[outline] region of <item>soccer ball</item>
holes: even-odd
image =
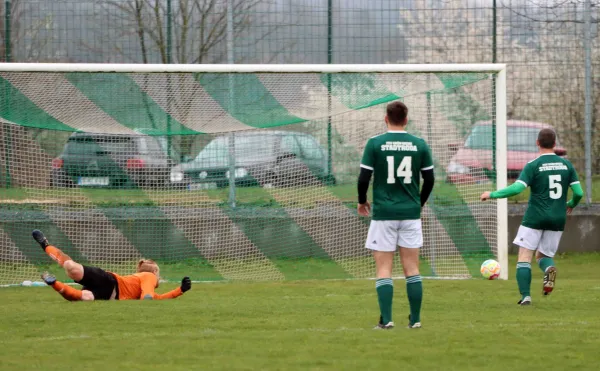
[[[496,261],[492,259],[491,259],[484,261],[481,266],[480,271],[482,275],[485,279],[492,280],[496,279],[499,277],[501,270],[500,264]]]

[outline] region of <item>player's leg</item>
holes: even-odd
[[[71,258],[60,250],[54,246],[50,245],[48,241],[42,232],[38,230],[34,230],[32,233],[33,238],[38,242],[47,255],[56,262],[62,267],[66,261],[72,260]]]
[[[67,300],[72,301],[90,301],[94,300],[94,296],[92,292],[88,290],[78,290],[57,280],[54,276],[46,272],[42,276],[43,281],[50,286],[62,296]]]
[[[68,300],[108,300],[117,298],[118,294],[118,288],[116,280],[113,275],[97,267],[93,267],[85,266],[72,260],[68,255],[64,254],[61,250],[50,244],[41,231],[35,229],[32,233],[33,238],[38,242],[44,251],[64,269],[67,276],[85,287],[81,290],[77,290],[59,281],[53,276],[46,273],[42,276],[47,284],[51,286]]]
[[[538,246],[542,235],[542,231],[529,228],[524,226],[520,226],[514,241],[512,242],[521,248],[519,249],[516,273],[516,279],[521,297],[517,304],[524,305],[531,305],[531,261],[534,252]]]
[[[531,261],[534,251],[528,248],[520,247],[519,249],[517,266],[516,267],[516,278],[519,291],[521,297],[517,304],[521,305],[531,305],[531,282],[532,278],[531,267]]]
[[[380,318],[378,327],[383,328],[393,328],[392,314],[393,292],[393,286],[392,273],[394,252],[373,251],[373,255],[376,263],[376,289],[380,311]]]
[[[64,263],[63,267],[67,276],[77,282],[81,281],[84,277],[84,266],[72,260],[69,260]]]
[[[562,231],[543,231],[538,250],[536,256],[539,267],[544,272],[543,285],[543,295],[548,295],[554,290],[557,270],[553,258],[557,251],[562,235]]]
[[[88,291],[92,293],[95,300],[107,300],[118,299],[118,284],[114,275],[100,268],[91,266],[81,265],[82,273],[81,278],[76,280],[75,281],[83,286],[83,291]],[[79,272],[79,267],[75,267],[77,272]]]
[[[83,290],[78,290],[67,285],[59,281],[53,276],[47,273],[42,274],[43,280],[68,300],[72,301],[85,300],[105,300],[118,299],[118,284],[115,277],[110,273],[96,267],[84,266],[69,260],[64,265],[66,273],[77,283],[83,286]]]
[[[372,250],[376,266],[376,289],[380,311],[380,316],[379,323],[376,328],[387,329],[391,329],[394,325],[392,319],[393,285],[392,275],[393,265],[393,259],[396,248],[396,233],[395,222],[391,221],[371,221],[366,243],[366,248]]]
[[[42,232],[38,230],[34,230],[32,233],[33,238],[38,242],[47,255],[55,261],[62,267],[63,267],[67,276],[75,281],[80,281],[83,277],[84,271],[82,265],[72,260],[68,255],[64,254],[61,250],[54,246],[50,245],[48,241],[45,237]]]
[[[419,266],[419,251],[423,244],[422,229],[421,220],[407,220],[401,222],[398,235],[398,244],[400,247],[400,254],[404,275],[406,279],[406,288],[410,311],[408,328],[421,328],[421,323],[420,314],[422,305],[423,293],[422,279],[420,275]]]

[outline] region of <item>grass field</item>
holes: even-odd
[[[110,189],[79,188],[73,189],[60,188],[56,189],[40,189],[10,188],[3,189],[0,195],[0,206],[10,206],[11,208],[26,207],[31,203],[50,203],[76,205],[90,202],[97,206],[136,206],[165,205],[198,206],[199,202],[208,205],[223,205],[228,203],[229,188],[197,191],[175,190]],[[318,198],[323,197],[333,196],[342,203],[354,206],[356,202],[356,184],[345,184],[333,186],[323,186],[313,190],[302,188],[302,195],[313,194],[314,198],[297,199],[298,207],[313,207]],[[459,193],[464,196],[466,202],[478,202],[478,195],[487,188],[480,185],[460,185],[458,194],[456,186],[438,179],[434,192],[434,196],[438,204],[448,202],[455,204]],[[267,190],[261,187],[237,187],[236,192],[237,203],[241,206],[278,207],[275,197]],[[528,188],[522,194],[509,198],[509,202],[516,203],[528,202],[529,194]],[[600,199],[600,177],[594,177],[592,199],[596,200]],[[582,179],[582,186],[585,192],[585,183]],[[488,188],[492,189],[491,183]]]
[[[556,260],[559,271],[556,291],[548,298],[540,298],[541,272],[536,267],[533,272],[534,304],[530,307],[518,307],[515,280],[503,281],[466,280],[458,281],[425,280],[425,298],[422,318],[424,327],[418,331],[404,328],[407,307],[403,281],[396,281],[395,321],[399,326],[391,331],[375,331],[371,329],[377,320],[378,312],[373,281],[311,281],[276,283],[217,283],[195,284],[191,291],[175,301],[145,301],[74,303],[66,302],[50,288],[0,288],[0,370],[193,370],[392,370],[597,370],[600,363],[600,284],[597,278],[600,254],[563,255]]]

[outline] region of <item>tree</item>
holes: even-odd
[[[51,12],[42,17],[32,17],[31,13],[36,14],[35,8],[37,4],[28,4],[22,0],[0,1],[0,62],[51,62],[62,61],[60,53],[50,52],[48,47],[52,38],[51,33],[53,22]],[[0,186],[16,186],[28,184],[29,176],[32,172],[41,175],[33,182],[42,187],[47,185],[50,158],[40,146],[36,139],[44,133],[49,134],[41,129],[27,128],[10,124],[3,121],[0,114],[0,170]],[[6,91],[0,91],[0,108],[9,106],[11,97]],[[31,156],[35,156],[36,161],[31,161]],[[21,150],[27,147],[27,151]],[[8,18],[8,24],[5,23]]]
[[[114,59],[138,63],[168,63],[167,21],[167,0],[109,0],[101,6],[102,17],[94,17],[111,23],[111,27],[98,27],[104,31],[97,36],[103,55],[112,55]],[[226,58],[227,3],[223,0],[172,0],[172,49],[171,62],[185,64],[194,63],[223,63]],[[258,43],[276,33],[279,27],[275,25],[267,28],[251,27],[260,22],[258,10],[267,0],[233,0],[233,30],[236,49],[242,49]],[[266,63],[289,45],[283,45],[262,60],[252,61]],[[244,55],[238,55],[235,62],[246,62]],[[99,48],[86,44],[89,49],[97,50]],[[131,43],[132,39],[136,40],[136,46]]]
[[[563,145],[568,149],[570,157],[578,169],[583,170],[584,125],[584,87],[582,11],[581,4],[563,1],[543,2],[537,5],[531,0],[517,2],[513,1],[498,8],[497,29],[497,61],[508,64],[507,78],[508,100],[508,118],[544,122],[554,126]],[[420,36],[406,39],[409,45],[408,63],[491,63],[493,48],[491,7],[468,8],[464,0],[449,0],[437,7],[428,6],[425,0],[417,0],[412,9],[401,9],[402,22],[398,27],[406,34]],[[600,172],[600,132],[595,130],[592,151],[595,162],[595,173]],[[600,97],[596,94],[594,108],[596,115],[600,106]],[[598,60],[600,54],[596,44],[593,48],[593,60]],[[431,22],[436,19],[443,19],[443,22]]]
[[[211,63],[224,63],[227,58],[227,2],[223,0],[172,0],[171,9],[172,34],[171,38],[172,50],[169,50],[167,30],[168,17],[167,0],[109,0],[100,6],[100,16],[93,17],[101,22],[110,22],[95,29],[102,30],[92,45],[88,42],[83,47],[111,56],[108,61],[143,63],[173,63],[188,64]],[[257,63],[269,63],[292,43],[281,43],[267,54],[254,58],[246,51],[275,35],[280,28],[278,24],[272,24],[268,27],[260,27],[262,10],[270,4],[268,0],[232,0],[234,51],[236,63],[252,62]],[[197,95],[201,85],[186,83],[186,77],[180,75],[168,76],[163,83],[165,98],[159,104],[183,122],[194,113],[189,110],[195,106],[190,100]],[[180,148],[179,153],[189,153],[193,143],[194,137],[173,137],[173,143]],[[145,92],[158,82],[151,81],[152,77],[144,76],[136,81]],[[147,108],[146,118],[152,126],[160,118],[153,117]]]
[[[36,18],[31,16],[34,9],[34,4],[28,4],[22,0],[12,0],[8,2],[9,6],[9,13],[10,21],[7,28],[5,22],[7,13],[6,10],[7,1],[0,1],[0,48],[0,61],[25,62],[33,62],[56,61],[59,56],[54,53],[48,54],[47,48],[51,40],[50,32],[47,32],[53,28],[53,22],[51,13],[47,14],[43,17]],[[6,50],[10,50],[10,56],[6,55]],[[10,35],[10,40],[7,39],[7,30]]]

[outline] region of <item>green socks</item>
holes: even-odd
[[[420,275],[413,275],[415,276],[406,277],[406,286],[407,294],[409,302],[410,310],[410,323],[411,325],[415,323],[420,322],[420,313],[422,301],[423,293],[422,280]]]
[[[541,270],[545,273],[548,268],[552,266],[554,266],[554,262],[552,258],[548,257],[545,257],[538,260],[538,264]]]
[[[392,312],[393,290],[393,282],[391,278],[376,279],[376,288],[382,321],[384,325],[392,321]]]
[[[530,296],[531,276],[532,278],[531,269],[531,264],[527,262],[517,262],[516,278],[520,294],[521,294],[523,300],[526,296]]]
[[[410,323],[413,324],[420,321],[420,313],[422,302],[423,293],[422,280],[420,275],[416,275],[414,276],[406,277],[406,287],[410,310]],[[393,282],[391,278],[385,278],[376,280],[376,288],[383,325],[392,321]]]

